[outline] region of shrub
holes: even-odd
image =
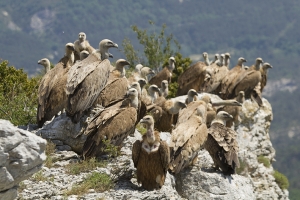
[[[239,168],[236,168],[236,174],[243,175],[244,174],[247,167],[247,165],[245,161],[239,158],[240,166]]]
[[[260,155],[260,157],[259,155],[257,159],[259,163],[264,163],[262,164],[266,167],[270,167],[270,160],[262,155]]]
[[[276,170],[275,169],[273,175],[274,177],[276,182],[281,189],[287,189],[289,186],[289,182],[286,176],[278,171]]]
[[[0,118],[9,120],[15,125],[26,125],[30,123],[36,123],[36,117],[37,97],[39,82],[40,78],[36,77],[28,79],[26,72],[25,74],[22,69],[17,69],[12,66],[7,66],[9,65],[8,61],[2,61],[0,64]]]

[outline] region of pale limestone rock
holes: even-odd
[[[55,118],[50,122],[49,122],[40,129],[34,132],[38,135],[45,139],[49,139],[50,140],[54,143],[56,144],[56,148],[60,151],[74,151],[79,154],[82,152],[82,149],[85,141],[87,137],[86,135],[82,134],[81,130],[84,125],[84,119],[78,123],[76,124],[72,123],[71,119],[65,115],[67,114],[65,113],[62,114]]]
[[[17,191],[16,186],[23,180],[28,178],[41,169],[42,165],[46,158],[45,153],[46,144],[46,140],[43,139],[25,130],[20,129],[12,125],[9,121],[5,120],[0,120],[0,181],[0,199],[14,199]]]

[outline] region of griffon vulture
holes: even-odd
[[[118,45],[107,39],[103,39],[99,44],[99,50],[96,50],[85,59],[82,61],[76,63],[70,70],[68,74],[68,78],[66,87],[66,91],[68,99],[67,112],[73,123],[77,123],[80,119],[84,112],[91,107],[106,84],[109,76],[111,66],[110,62],[107,58],[109,57],[108,49],[112,47],[118,47]]]
[[[207,112],[207,106],[206,102],[200,100],[192,102],[188,105],[186,109],[181,110],[179,114],[178,121],[175,128],[172,132],[172,136],[170,145],[171,157],[169,171],[176,174],[180,172],[181,170],[195,162],[196,157],[197,159],[198,152],[203,145],[207,138],[206,116]]]
[[[74,43],[75,53],[75,60],[80,60],[78,59],[83,60],[80,58],[80,54],[82,51],[86,51],[90,54],[95,50],[89,43],[87,39],[86,41],[86,34],[84,32],[80,32],[78,36],[78,41],[77,39]]]
[[[125,138],[131,133],[135,130],[135,125],[137,120],[138,98],[138,93],[136,89],[130,88],[127,93],[127,98],[123,101],[99,111],[99,112],[95,114],[88,124],[84,134],[88,136],[84,144],[83,149],[83,156],[85,159],[93,157],[97,157],[104,154],[105,144],[104,140],[108,140],[112,144],[116,146],[120,146]]]
[[[235,173],[236,167],[239,167],[238,150],[238,144],[236,140],[237,133],[232,129],[225,126],[225,121],[233,117],[224,111],[219,111],[215,119],[212,123],[210,128],[208,130],[208,136],[206,141],[203,147],[208,151],[214,162],[215,168],[217,170],[220,168],[225,175],[230,175]]]
[[[67,80],[67,73],[70,68],[73,64],[74,60],[74,47],[73,43],[67,43],[65,47],[65,56],[56,64],[54,68],[46,73],[42,79],[39,86],[38,93],[38,100],[37,119],[38,127],[42,127],[45,121],[51,120],[57,113],[63,110],[66,106],[67,99],[65,91],[65,87]],[[45,59],[41,59],[38,63],[48,67],[50,63]]]
[[[132,153],[132,159],[135,166],[137,170],[137,182],[143,185],[141,186],[147,190],[160,189],[164,184],[166,176],[167,171],[169,166],[170,158],[169,148],[166,142],[160,139],[160,134],[158,131],[154,131],[154,121],[151,115],[147,115],[139,122],[146,126],[147,132],[143,136],[142,141],[138,140],[133,144]]]
[[[149,84],[153,84],[159,87],[160,86],[162,81],[165,80],[167,80],[168,83],[172,83],[171,82],[172,73],[175,68],[175,59],[174,57],[170,57],[169,60],[169,66],[165,67],[164,68],[164,69],[159,72],[153,77],[150,79]]]

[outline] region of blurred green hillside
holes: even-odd
[[[94,0],[86,1],[75,0],[71,1],[61,1],[57,0],[47,1],[30,0],[24,1],[10,1],[0,0],[0,58],[7,60],[17,68],[22,68],[32,76],[42,67],[37,64],[38,60],[44,57],[48,57],[52,63],[57,63],[64,53],[64,45],[69,42],[74,42],[77,38],[79,32],[84,31],[91,45],[97,48],[99,41],[107,37],[120,45],[118,50],[111,50],[115,60],[124,56],[121,45],[124,38],[128,38],[136,48],[140,47],[135,33],[131,29],[132,24],[149,31],[159,31],[162,24],[166,24],[166,34],[172,34],[181,46],[181,54],[185,57],[192,55],[199,55],[206,51],[211,57],[216,53],[230,52],[232,56],[231,67],[235,64],[238,58],[242,56],[248,60],[247,65],[252,65],[256,57],[262,57],[264,61],[272,64],[274,68],[269,71],[269,79],[276,81],[282,78],[299,80],[300,74],[299,62],[300,46],[300,1],[289,0],[285,1],[261,1],[257,0],[247,1],[229,0],[225,1],[213,0],[209,1],[199,0],[185,0],[143,1],[137,2],[132,0],[122,1],[98,1]],[[292,92],[283,90],[273,93],[268,99],[272,104],[274,115],[274,120],[271,127],[271,138],[277,152],[275,167],[288,176],[290,183],[291,199],[300,199],[299,175],[300,151],[300,131],[298,131],[300,115],[298,104],[300,100],[300,89],[298,88]],[[149,25],[148,20],[155,21],[154,27]],[[299,87],[299,81],[295,85]]]

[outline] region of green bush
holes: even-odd
[[[261,163],[266,167],[270,167],[270,160],[262,155],[260,155],[260,157],[259,155],[257,159],[259,163]]]
[[[278,184],[281,189],[287,189],[289,186],[289,182],[286,176],[278,171],[276,170],[275,169],[273,175],[277,184]]]
[[[33,78],[28,78],[26,73],[21,69],[17,69],[12,66],[8,66],[8,61],[2,61],[0,64],[0,118],[9,120],[15,125],[25,125],[31,123],[36,123],[37,96],[39,83],[40,78],[35,77]]]

